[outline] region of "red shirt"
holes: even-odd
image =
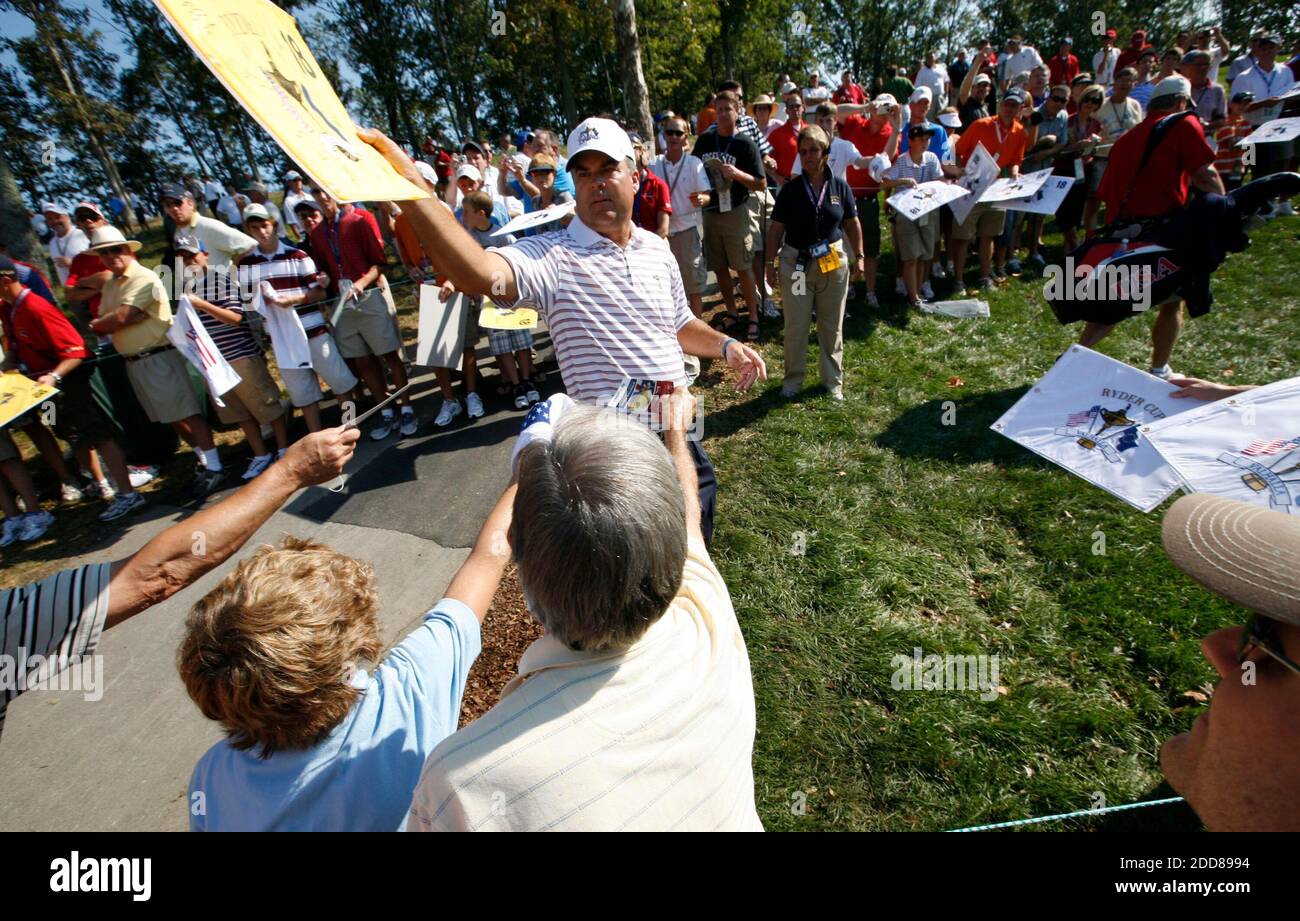
[[[81,278],[103,272],[107,270],[99,255],[86,249],[73,258],[69,270],[69,275],[64,285],[65,289],[70,289],[75,287]],[[97,293],[89,300],[85,302],[91,319],[98,319],[98,310],[101,299],[101,295]]]
[[[658,175],[647,170],[643,172],[637,193],[634,199],[633,217],[635,222],[644,229],[657,233],[659,214],[672,214],[671,193],[665,181]]]
[[[836,104],[865,104],[867,101],[866,93],[858,84],[852,83],[846,91],[841,85],[832,94],[832,101]]]
[[[1201,124],[1195,116],[1181,118],[1154,149],[1139,177],[1138,167],[1149,136],[1155,125],[1165,115],[1161,113],[1149,117],[1121,136],[1112,149],[1107,167],[1097,194],[1106,202],[1108,216],[1135,218],[1159,216],[1185,206],[1187,199],[1190,174],[1215,160],[1215,155],[1205,140]],[[1121,215],[1120,208],[1126,194],[1128,198]]]
[[[776,162],[776,172],[784,179],[789,179],[797,156],[798,134],[808,122],[801,122],[797,126],[789,120],[775,128],[768,137],[768,141],[772,148],[772,155]]]
[[[1130,45],[1121,51],[1117,58],[1114,73],[1117,75],[1119,71],[1126,67],[1135,65],[1143,52],[1154,47],[1145,42],[1139,46]]]
[[[370,212],[358,206],[342,205],[334,222],[323,219],[310,234],[314,254],[321,258],[321,266],[329,275],[335,287],[342,277],[355,281],[376,265],[382,267],[387,263],[383,240],[376,220]]]
[[[29,376],[35,377],[52,370],[65,359],[84,359],[89,356],[83,339],[70,322],[56,306],[25,287],[12,307],[6,302],[0,302],[0,315],[3,319],[6,352],[14,354]]]
[[[1050,76],[1050,82],[1052,86],[1064,84],[1068,85],[1080,72],[1080,66],[1077,57],[1070,53],[1065,59],[1058,54],[1047,62]]]
[[[839,123],[839,136],[853,143],[862,156],[873,156],[884,151],[893,130],[892,125],[887,122],[883,123],[879,131],[871,131],[869,118],[855,112]],[[856,197],[873,194],[880,188],[867,171],[850,166],[846,172],[846,179]]]

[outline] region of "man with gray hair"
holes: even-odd
[[[748,655],[727,587],[709,556],[701,534],[695,466],[684,430],[694,412],[694,398],[680,390],[665,399],[665,440],[610,410],[578,406],[562,394],[534,407],[525,421],[513,494],[513,517],[503,520],[530,612],[547,630],[521,657],[518,673],[489,712],[439,744],[427,760],[412,802],[406,829],[413,831],[476,830],[762,830],[755,806],[752,766],[755,705]],[[491,598],[501,575],[501,568],[485,569],[479,594]]]

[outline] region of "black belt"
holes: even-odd
[[[305,331],[307,339],[315,338],[328,333],[330,328],[327,325],[324,324]]]
[[[168,344],[147,349],[133,355],[128,356],[124,356],[127,362],[134,362],[155,354],[161,353],[176,348],[172,345]]]

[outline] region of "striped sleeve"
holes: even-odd
[[[559,274],[558,257],[561,251],[555,247],[564,233],[551,233],[523,239],[511,246],[492,249],[507,260],[513,271],[519,298],[515,303],[533,303],[545,316],[552,309],[559,284]],[[495,301],[505,307],[515,306],[505,299],[493,297]]]
[[[109,587],[111,564],[101,563],[65,570],[43,580],[0,592],[0,731],[8,703],[28,688],[54,677],[96,650],[109,609]]]

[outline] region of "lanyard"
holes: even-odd
[[[1113,99],[1108,101],[1112,108],[1113,114],[1117,116],[1117,120],[1122,131],[1126,131],[1129,126],[1128,121],[1127,114],[1129,110],[1126,103],[1122,108],[1117,106]]]
[[[675,191],[675,186],[679,179],[688,155],[684,150],[683,153],[676,165],[675,171],[670,170],[671,162],[666,156],[663,158],[664,170],[664,177],[669,188],[671,201]]]
[[[1272,97],[1273,93],[1272,87],[1274,77],[1281,73],[1275,70],[1271,71],[1266,71],[1261,67],[1257,61],[1253,61],[1253,65],[1266,82],[1266,98]]]
[[[328,244],[335,260],[336,267],[340,273],[342,273],[341,260],[341,252],[338,235],[342,214],[341,209],[335,216],[333,221],[327,227],[326,236]]]
[[[828,175],[823,183],[820,195],[815,200],[813,194],[811,181],[804,175],[804,187],[809,200],[814,205],[814,221],[819,217],[822,205],[831,182],[831,177]],[[829,173],[829,166],[825,167]]]

